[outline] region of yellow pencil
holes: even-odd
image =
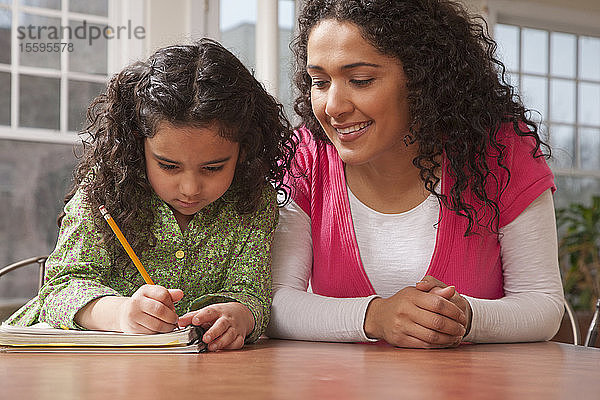
[[[117,237],[119,241],[122,245],[147,284],[154,285],[154,283],[137,256],[112,217],[111,216],[106,209],[104,205],[100,205],[99,209],[101,213]]]

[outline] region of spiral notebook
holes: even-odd
[[[134,334],[100,331],[66,330],[53,328],[45,323],[40,323],[27,327],[13,326],[3,323],[0,327],[0,352],[47,352],[92,353],[145,353],[149,354],[164,353],[196,353],[206,351],[206,345],[201,339],[204,333],[203,327],[191,326],[167,333],[149,334]]]

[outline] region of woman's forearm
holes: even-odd
[[[274,293],[271,321],[266,334],[271,337],[316,341],[353,342],[360,342],[369,341],[364,332],[363,326],[365,313],[370,302],[375,296],[363,298],[331,298],[318,295],[291,288],[277,288]]]

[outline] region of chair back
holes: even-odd
[[[35,257],[27,258],[9,265],[1,269],[0,270],[0,278],[4,275],[14,270],[33,264],[38,264],[39,271],[38,282],[38,289],[41,288],[44,282],[45,270],[45,263],[48,257],[49,256],[37,256]]]
[[[564,298],[564,304],[565,310],[569,318],[572,330],[573,338],[573,345],[580,345],[580,336],[579,321],[577,316],[574,310],[566,298]]]
[[[596,308],[590,324],[588,330],[586,338],[583,346],[590,347],[594,347],[597,339],[599,328],[600,330],[600,299],[598,299],[596,303]]]

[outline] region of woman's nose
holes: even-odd
[[[340,117],[344,114],[352,112],[354,108],[354,106],[350,98],[344,85],[336,84],[332,84],[329,89],[327,94],[325,110],[326,115],[330,117],[335,119]]]

